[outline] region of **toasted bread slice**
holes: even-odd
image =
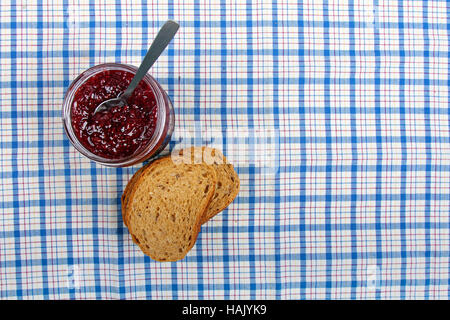
[[[236,198],[240,188],[240,181],[238,176],[234,169],[233,165],[229,163],[224,155],[218,149],[202,146],[204,147],[191,147],[180,151],[180,156],[185,156],[185,159],[189,159],[189,152],[190,154],[191,163],[197,163],[202,162],[212,167],[216,171],[217,177],[217,181],[215,189],[215,193],[202,219],[202,224],[206,222],[223,210]]]
[[[182,259],[193,246],[200,230],[202,218],[214,193],[217,177],[214,169],[204,164],[178,164],[172,161],[170,156],[157,160],[144,168],[136,179],[125,197],[125,222],[135,242],[145,254],[158,261],[176,261]]]

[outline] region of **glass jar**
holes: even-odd
[[[155,156],[163,150],[167,145],[171,138],[174,126],[174,115],[173,106],[167,94],[156,80],[151,75],[147,74],[142,81],[144,81],[149,85],[153,92],[155,97],[157,108],[157,117],[155,129],[151,138],[146,142],[146,146],[142,146],[135,151],[135,153],[124,158],[114,159],[105,158],[95,154],[88,150],[78,139],[73,129],[71,115],[72,106],[75,95],[79,88],[91,77],[104,71],[111,70],[127,71],[135,74],[137,70],[135,66],[112,63],[107,63],[94,66],[80,74],[71,84],[67,90],[64,99],[62,113],[62,118],[65,131],[72,145],[82,154],[93,161],[106,166],[117,167],[121,167],[130,166],[144,161]]]

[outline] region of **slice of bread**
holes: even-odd
[[[224,155],[218,149],[202,146],[204,147],[192,147],[184,149],[179,152],[180,156],[184,156],[188,161],[190,157],[191,163],[198,163],[202,162],[212,167],[216,171],[217,177],[217,181],[214,195],[202,220],[202,224],[206,222],[223,210],[236,198],[240,188],[240,181],[238,176],[234,169],[233,165],[229,163]]]
[[[144,167],[140,173],[136,176],[129,190],[125,190],[123,207],[124,215],[124,220],[132,236],[134,242],[140,247],[142,251],[153,259],[159,261],[176,261],[182,259],[193,246],[200,230],[202,218],[214,193],[217,180],[217,176],[214,169],[204,164],[178,164],[172,161],[171,157],[166,157],[155,161],[149,165]]]

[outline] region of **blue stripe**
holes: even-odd
[[[170,292],[171,285],[163,284],[164,285],[152,284],[151,290],[159,290],[162,292]],[[136,284],[132,290],[127,290],[126,292],[128,296],[133,296],[137,292],[141,292],[145,290],[145,286]],[[314,286],[315,289],[321,289],[326,288],[326,282],[322,281],[312,281],[308,282],[308,286]],[[274,290],[276,283],[270,281],[262,283],[262,291],[269,291]],[[300,288],[301,284],[299,281],[283,281],[283,285],[291,287],[292,289],[296,289]],[[24,296],[32,297],[33,295],[42,294],[42,290],[40,289],[33,290],[29,289],[24,290]],[[424,285],[424,280],[420,279],[412,279],[409,284],[412,287],[420,287]],[[335,283],[340,288],[349,288],[351,284],[351,281],[340,280]],[[444,286],[446,282],[440,278],[433,278],[432,281],[438,286]],[[196,286],[192,284],[186,284],[186,292],[192,292],[196,290]],[[0,293],[6,296],[14,296],[14,290],[2,290]],[[249,284],[239,284],[239,291],[249,291]],[[86,293],[95,293],[95,287],[91,286],[86,286]],[[392,286],[399,286],[399,280],[392,280]],[[357,282],[358,287],[364,287],[365,283],[361,281]],[[217,290],[223,290],[223,284],[217,284]],[[339,297],[336,299],[344,299]],[[107,288],[103,289],[107,291]]]
[[[245,85],[248,80],[247,77],[240,77],[239,76],[226,78],[228,82],[232,82],[236,85]],[[305,81],[319,85],[324,84],[327,80],[319,76],[312,78],[306,77]],[[440,87],[447,87],[447,80],[431,79],[429,81],[429,85]],[[378,80],[390,85],[400,85],[400,79],[394,79],[384,78],[380,76]],[[40,84],[36,81],[32,80],[24,80],[20,83],[29,88],[36,88]],[[48,87],[64,88],[64,82],[59,80],[48,81]],[[411,84],[418,86],[425,85],[425,81],[423,79],[411,78],[406,80]],[[360,77],[359,79],[361,84],[370,85],[374,85],[376,81],[372,78],[368,78]],[[216,78],[211,75],[211,78],[208,78],[208,84],[220,85],[222,78]],[[283,76],[282,78],[292,84],[299,84],[300,79],[297,76],[296,78]],[[266,85],[273,85],[274,81],[273,77],[261,77],[260,80]],[[187,76],[183,80],[185,84],[195,85],[196,78],[195,76],[191,77]],[[11,88],[11,81],[0,81],[0,88]],[[166,77],[159,77],[157,81],[161,84],[167,84],[170,80]],[[447,113],[447,109],[436,107],[436,110],[430,110],[430,112]],[[340,84],[350,84],[350,80],[346,78],[339,79]],[[340,112],[342,108],[343,112],[348,109],[345,107],[340,107],[338,110]],[[229,54],[231,55],[238,56],[238,53],[234,52]],[[78,52],[74,51],[70,53],[78,56]],[[371,112],[372,108],[368,107],[367,109],[369,114]],[[388,112],[396,112],[394,107],[393,110],[388,110]],[[372,97],[368,92],[365,97]],[[419,115],[424,110],[417,110]],[[200,49],[197,55],[202,56]],[[437,94],[436,94],[436,98],[443,98]],[[23,52],[16,52],[22,56]],[[332,54],[336,57],[334,49]],[[187,70],[191,67],[184,66]],[[140,54],[141,50],[135,52]],[[33,115],[33,110],[29,112]],[[257,55],[255,51],[253,55]],[[320,106],[317,110],[321,110]],[[437,56],[433,54],[435,58]],[[186,110],[188,113],[190,110]]]
[[[279,86],[279,52],[278,48],[279,44],[278,37],[278,14],[277,1],[272,1],[272,16],[273,22],[272,26],[273,46],[273,109],[274,125],[277,129],[280,123],[279,116],[280,111],[279,104],[279,94],[278,90]],[[280,210],[280,191],[281,187],[280,182],[280,171],[277,171],[275,175],[275,206],[274,210],[275,218],[274,242],[275,250],[275,268],[276,290],[275,295],[276,299],[281,299],[281,291],[282,287],[281,280],[281,261],[280,226]],[[280,164],[278,160],[275,166],[279,167]],[[250,185],[253,186],[250,180]],[[253,177],[254,173],[250,176]]]
[[[221,126],[225,131],[228,126],[227,116],[228,110],[228,103],[227,96],[228,98],[227,79],[227,56],[226,52],[227,44],[227,37],[226,18],[227,14],[226,7],[226,0],[221,0],[220,7],[220,15],[221,19],[220,23],[221,45],[222,54],[220,63],[221,67],[220,100],[220,114]],[[230,279],[231,275],[230,271],[229,254],[229,247],[228,238],[230,233],[229,222],[229,217],[226,210],[223,212],[224,216],[222,223],[221,231],[223,240],[223,253],[222,257],[223,261],[224,285],[224,299],[230,299]],[[225,136],[223,136],[222,140],[224,152],[228,149],[227,144],[227,140]]]
[[[140,56],[143,58],[151,44],[151,41],[148,36],[149,32],[148,13],[148,5],[147,1],[143,1],[142,6],[142,11],[143,9],[142,15],[147,18],[142,20],[142,37],[143,47],[142,45]],[[151,268],[151,259],[147,256],[144,257],[145,261],[145,285],[146,291],[145,289],[147,299],[152,299],[153,295],[153,292],[151,284],[152,271]],[[155,27],[155,22],[156,21],[152,20],[152,27]],[[118,6],[120,4],[120,0],[118,0],[117,2]],[[117,57],[120,58],[121,54]],[[120,12],[120,9],[117,10]],[[151,69],[149,72],[151,73]]]
[[[375,117],[377,141],[376,142],[377,155],[376,164],[376,202],[375,207],[376,235],[376,267],[381,269],[383,260],[383,242],[381,230],[381,215],[383,184],[383,168],[382,164],[383,158],[383,144],[381,140],[382,131],[381,122],[381,103],[380,99],[382,94],[380,90],[381,84],[380,76],[381,72],[381,57],[380,46],[379,5],[378,0],[374,0],[374,36],[375,58]],[[377,285],[375,289],[376,297],[377,299],[381,299],[381,291],[377,281]]]
[[[409,193],[405,195],[385,193],[380,192],[376,194],[358,194],[357,201],[374,201],[380,198],[384,201],[400,201],[402,196],[418,201],[421,200],[425,200],[428,194],[424,193]],[[308,203],[320,203],[326,200],[326,195],[310,195],[306,198]],[[89,206],[94,204],[94,202],[91,198],[87,199],[81,198],[72,198],[72,201],[78,205]],[[350,202],[352,198],[350,195],[338,195],[332,199],[337,203],[346,202]],[[442,201],[450,200],[450,194],[446,193],[432,193],[429,195],[433,198],[438,198]],[[275,203],[279,199],[275,196],[262,196],[258,197],[258,201],[269,203]],[[256,170],[247,168],[238,170],[245,175],[252,173],[255,174],[264,174],[263,170]],[[57,206],[65,205],[65,200],[56,199],[51,202],[46,198],[46,206],[56,205]],[[283,200],[287,203],[296,203],[297,199],[297,195],[284,196]],[[3,201],[3,208],[13,208],[18,203],[13,200],[11,201]],[[100,197],[96,199],[95,204],[99,200],[106,203],[109,202],[115,202],[117,198]],[[39,200],[30,200],[28,204],[30,208],[35,207],[39,207]],[[372,191],[373,189],[373,182],[367,182],[362,185]],[[281,173],[295,173],[300,172],[300,170],[292,171],[288,169],[278,171]],[[324,172],[329,168],[325,166],[322,170],[318,171],[314,170],[313,171],[307,170],[308,173],[315,172],[315,173]],[[239,199],[245,202],[250,198],[244,194],[239,196]],[[300,184],[300,188],[307,188],[305,182]],[[390,209],[394,212],[399,209]],[[254,215],[254,212],[250,212],[249,215]],[[335,168],[339,168],[339,166],[332,166]],[[372,170],[373,172],[377,170]]]
[[[450,23],[447,23],[447,43],[450,43]],[[447,96],[450,97],[450,77],[448,77],[447,80]],[[450,108],[449,106],[447,115],[448,123],[448,127],[450,131]],[[447,13],[450,12],[450,3],[448,0],[446,3],[446,9]],[[450,63],[447,63],[447,75],[450,75]],[[450,50],[448,50],[447,58],[449,62],[450,60]],[[448,280],[447,287],[450,288],[450,277],[449,275]],[[448,273],[450,276],[450,262],[448,265]],[[450,298],[450,289],[448,289],[448,294],[447,296],[449,300]],[[447,102],[447,105],[450,106],[450,102]],[[447,16],[447,22],[449,18]],[[432,226],[429,227],[433,228]]]
[[[117,237],[118,257],[118,264],[117,268],[118,278],[118,287],[119,299],[123,300],[126,298],[125,277],[125,260],[124,258],[125,238],[129,237],[128,229],[124,226],[122,218],[121,205],[121,194],[118,194],[116,199],[117,211],[117,231],[116,229]],[[122,55],[122,17],[120,7],[120,1],[116,1],[115,11],[116,25],[116,35],[115,58],[115,63],[121,63]],[[123,168],[117,168],[115,173],[117,186],[121,184],[123,180]]]
[[[126,299],[125,285],[125,261],[124,257],[125,247],[125,243],[124,238],[129,237],[128,233],[128,229],[124,227],[122,218],[121,205],[121,193],[119,193],[116,198],[117,212],[117,231],[116,229],[117,237],[118,259],[117,265],[118,281],[118,287],[119,299]],[[117,168],[116,177],[116,181],[117,185],[121,184],[123,180],[123,168]]]
[[[431,162],[432,158],[431,147],[432,140],[430,122],[430,78],[429,71],[430,61],[429,57],[430,53],[427,49],[425,52],[424,61],[423,65],[426,66],[423,71],[424,75],[424,113],[425,135],[426,164],[425,185],[425,226],[426,224],[425,233],[425,246],[426,250],[425,261],[425,292],[424,299],[430,299],[430,283],[431,285],[430,268],[431,253],[430,246],[430,230],[431,200],[431,181],[433,178],[433,168]],[[423,4],[423,36],[426,43],[429,41],[428,10],[428,1],[425,0]]]
[[[407,236],[406,232],[407,228],[406,219],[406,215],[407,173],[407,158],[408,154],[407,145],[405,117],[406,113],[405,106],[406,108],[405,99],[405,55],[400,55],[400,71],[399,100],[400,106],[399,110],[400,118],[401,146],[401,176],[400,189],[401,197],[400,208],[401,240],[401,284],[400,299],[406,299],[405,289],[407,285]],[[404,50],[403,2],[403,0],[400,0],[398,8],[399,32],[399,49],[400,51]]]
[[[326,181],[332,181],[332,174],[331,167],[333,163],[332,153],[331,151],[333,146],[332,143],[331,118],[330,119],[331,109],[330,91],[331,79],[330,70],[331,72],[330,58],[329,23],[328,24],[329,16],[328,1],[325,1],[323,10],[324,14],[324,38],[325,64],[324,99],[324,107],[326,146],[327,153],[326,154]],[[327,185],[325,192],[325,230],[326,262],[326,292],[325,299],[331,299],[331,294],[332,284],[331,280],[332,276],[332,264],[333,260],[332,249],[333,248],[332,241],[332,236],[331,229],[332,225],[331,216],[332,215],[331,206],[333,202],[331,185]]]
[[[246,26],[246,20],[238,17],[228,20],[226,16],[224,20],[227,30],[234,27],[243,28]],[[220,28],[220,22],[216,19],[205,19],[197,23],[200,28]],[[64,23],[56,21],[43,22],[42,29],[60,29],[64,28]],[[342,21],[329,21],[328,27],[333,28],[340,28],[345,29],[350,28],[350,22]],[[303,27],[310,28],[324,28],[324,22],[319,20],[306,20]],[[95,26],[104,28],[115,29],[115,21],[97,21]],[[434,23],[428,23],[429,29],[447,31],[447,23]],[[383,24],[383,28],[398,30],[400,26],[399,22],[387,21]],[[424,25],[419,22],[409,22],[408,29],[421,31]],[[134,19],[128,22],[128,26],[132,28],[140,28],[143,23],[139,19]],[[184,28],[194,28],[196,21],[194,20],[181,19]],[[259,27],[271,27],[273,22],[272,20],[263,19],[261,16],[259,22]],[[297,27],[298,20],[287,20],[282,21],[285,27]],[[79,20],[77,28],[82,29],[89,29],[91,23]],[[164,18],[160,19],[156,15],[152,22],[156,25],[161,25],[165,22]],[[372,28],[371,22],[361,22],[360,26],[363,30]],[[38,29],[37,22],[31,21],[27,25],[27,29]],[[10,28],[10,24],[6,22],[0,22],[0,27],[6,29]],[[46,14],[47,10],[32,9],[37,13],[42,12]],[[353,12],[348,10],[348,14],[353,13],[361,14],[361,10],[357,10]],[[136,18],[142,15],[140,11]],[[11,17],[17,17],[17,16],[11,13]],[[448,0],[442,0],[443,3]],[[285,38],[289,38],[288,34]]]
[[[350,116],[351,138],[352,159],[351,172],[351,244],[351,256],[352,254],[351,266],[357,266],[358,264],[357,234],[355,226],[357,222],[358,210],[357,202],[358,188],[358,173],[360,172],[358,169],[358,145],[356,142],[358,134],[356,130],[357,126],[357,121],[356,116],[357,112],[356,97],[356,65],[355,42],[355,21],[353,12],[354,8],[354,0],[349,0],[349,21],[350,25],[349,32],[349,37],[350,41],[349,48],[351,53],[350,56],[350,104]],[[356,284],[358,280],[358,271],[356,267],[352,273],[352,284],[351,299],[356,299],[357,295],[357,289]]]
[[[307,239],[306,232],[306,192],[306,188],[300,188],[298,200],[300,208],[299,212],[300,216],[300,237],[299,242],[304,245]],[[300,277],[300,299],[307,299],[306,289],[307,282],[306,267],[306,263],[308,259],[305,248],[301,244],[300,248],[300,268],[301,272]],[[305,140],[306,141],[305,131],[300,130],[299,134],[300,143],[299,141],[301,157],[299,170],[300,176],[300,181],[306,181],[306,169],[307,157],[305,156],[307,153]],[[304,54],[299,54],[299,64],[300,68],[298,76],[299,78],[299,101],[302,101],[307,94],[305,86],[306,85],[305,74],[305,63]],[[304,26],[305,22],[303,18],[303,1],[299,1],[298,6],[299,7],[298,14],[298,35],[299,51],[303,53],[305,40],[304,35]],[[305,116],[306,112],[304,104],[300,104],[298,113],[301,127],[305,127]],[[289,225],[289,231],[293,232],[293,226]],[[311,232],[310,228],[308,231]]]
[[[429,251],[421,250],[410,250],[407,255],[409,259],[414,259],[425,258]],[[235,254],[230,257],[230,261],[234,263],[245,263],[249,262],[249,256],[246,252],[245,254]],[[277,254],[261,253],[256,253],[255,259],[270,262],[274,262],[277,258]],[[327,260],[327,253],[312,253],[308,256],[312,261],[320,263]],[[52,260],[52,265],[57,266],[67,266],[67,258],[61,258]],[[450,253],[439,250],[434,250],[430,253],[438,255],[442,258],[450,258]],[[376,259],[376,252],[368,252],[366,255],[360,254],[359,259]],[[211,253],[210,258],[217,263],[222,263],[222,254]],[[31,266],[40,266],[42,259],[30,259],[26,262]],[[197,257],[189,255],[183,261],[184,264],[193,263],[195,264]],[[390,253],[392,259],[400,259],[402,254],[401,250],[397,250]],[[4,265],[8,268],[14,268],[15,264],[15,260],[5,260]],[[135,261],[136,264],[145,264],[145,259],[140,253],[140,257],[136,256]],[[340,257],[344,260],[351,260],[351,252],[347,253],[343,252]],[[17,277],[20,281],[32,278],[32,275],[28,275],[18,274]],[[95,259],[90,257],[84,257],[84,264],[93,264]],[[108,264],[117,264],[119,260],[112,258],[104,260]],[[316,271],[309,269],[304,270],[291,270],[292,274],[298,275],[301,271]],[[300,254],[292,254],[291,258],[295,261],[300,260]],[[355,267],[350,266],[339,270],[343,272],[350,270]],[[393,271],[401,271],[401,266],[391,268]],[[145,276],[137,270],[135,275],[140,277]],[[239,289],[239,283],[234,283],[235,289]],[[411,282],[418,279],[411,278],[407,281]],[[445,284],[447,282],[445,278],[440,280]],[[400,279],[391,283],[400,283]],[[235,270],[238,272],[245,272],[245,270]],[[367,280],[361,278],[358,282]],[[445,266],[445,262],[440,262]],[[194,289],[199,289],[196,285]],[[65,287],[66,283],[64,283],[63,288]],[[328,282],[324,279],[324,283]],[[427,280],[423,280],[423,284]],[[130,291],[129,287],[126,291]],[[311,280],[306,283],[311,283]],[[250,288],[250,283],[247,287]],[[275,289],[276,285],[272,287]]]
[[[0,183],[1,192],[0,193],[0,207],[3,213],[5,210],[4,202],[5,186],[3,183]],[[0,270],[5,270],[6,266],[5,267],[4,259],[0,259]],[[6,100],[10,98],[8,97],[4,98],[4,95],[0,95],[0,105],[4,105],[4,100]],[[1,181],[5,181],[4,172],[3,170],[0,170],[0,177]],[[0,112],[0,124],[5,122],[5,118],[4,120],[3,112]],[[3,64],[0,64],[0,74],[4,74],[3,71]],[[2,149],[4,144],[1,138],[0,143],[0,149]],[[0,235],[1,240],[7,238],[5,237]],[[0,291],[0,298],[4,298],[4,297]],[[2,28],[0,24],[0,33],[2,32]],[[1,6],[0,7],[0,14],[2,13]],[[3,162],[3,159],[1,159],[0,158],[1,162]],[[13,235],[14,237],[14,233],[13,231]]]
[[[65,216],[66,221],[65,226],[65,234],[67,241],[67,264],[68,270],[74,263],[73,255],[72,226],[72,205],[73,197],[72,199],[71,180],[70,159],[66,156],[64,159],[64,165],[63,172],[61,172],[60,176],[64,176],[64,190],[66,195],[64,204],[66,213]],[[64,8],[64,15],[65,27],[63,33],[63,46],[62,50],[63,54],[63,66],[69,66],[69,14],[68,9],[69,7],[68,0],[64,0],[63,4]],[[70,84],[69,67],[63,69],[63,85],[66,91]],[[70,143],[68,138],[65,134],[62,143],[64,155],[68,155],[70,151]],[[70,299],[75,299],[75,288],[69,288]],[[59,145],[57,140],[53,140],[53,145]],[[50,171],[46,171],[51,175],[56,176]],[[61,111],[59,111],[59,116],[61,116]]]
[[[91,187],[92,199],[92,232],[94,244],[98,244],[99,240],[98,222],[99,218],[98,205],[99,196],[98,192],[97,175],[97,166],[95,162],[91,161],[90,166]],[[95,66],[95,34],[96,36],[95,27],[95,0],[89,0],[89,62],[90,66]],[[102,291],[100,277],[100,254],[98,245],[94,245],[93,248],[94,274],[94,279],[96,290],[96,299],[101,299],[101,295]]]
[[[152,284],[151,289],[152,291],[158,290],[162,292],[171,292],[171,285],[165,284]],[[316,289],[324,289],[327,285],[326,281],[322,281],[309,281],[307,285],[312,286]],[[138,292],[141,292],[145,290],[145,286],[139,285],[136,284],[133,289],[129,289],[125,292],[130,296],[134,295]],[[268,281],[262,284],[262,291],[272,291],[276,286],[276,282]],[[282,284],[291,288],[296,289],[300,288],[301,284],[299,281],[288,281],[284,280]],[[421,279],[412,279],[409,284],[412,287],[419,287],[424,286],[425,281]],[[28,289],[24,291],[24,296],[32,297],[34,295],[43,293],[41,289],[34,290]],[[348,288],[352,285],[350,281],[340,280],[335,283],[338,288]],[[431,280],[438,286],[443,286],[446,284],[446,280],[439,278],[432,278]],[[185,288],[186,292],[194,292],[197,288],[195,284],[186,284]],[[239,284],[239,291],[246,291],[250,290],[250,284]],[[4,290],[0,292],[5,296],[14,296],[15,291],[11,290]],[[86,286],[86,293],[95,293],[96,287],[92,286]],[[392,286],[400,286],[400,281],[398,280],[392,280]],[[358,281],[357,285],[361,288],[365,286],[365,281]],[[223,284],[217,284],[216,286],[217,290],[223,290]],[[102,289],[106,291],[107,287]],[[336,299],[344,299],[339,297]]]
[[[19,183],[18,176],[18,171],[19,171],[17,158],[19,149],[17,136],[12,136],[11,142],[12,146],[11,158],[12,170],[13,192],[13,203],[14,225],[14,245],[15,263],[14,265],[16,277],[16,290],[15,295],[19,299],[23,299],[22,282],[22,278],[20,277],[22,270],[21,245],[20,230],[20,226],[22,223],[20,206],[19,201],[19,192],[18,187]],[[18,117],[17,112],[17,61],[16,53],[17,41],[16,37],[11,37],[11,51],[15,52],[11,54],[11,103],[11,126],[17,130],[19,129],[17,121]],[[17,28],[16,16],[11,15],[11,19],[9,29],[14,30]],[[12,12],[16,10],[16,5],[14,1],[11,7]]]
[[[246,0],[246,18],[247,22],[246,26],[247,42],[246,41],[247,49],[246,55],[247,69],[246,71],[247,75],[247,88],[246,92],[247,100],[247,108],[246,112],[248,120],[248,128],[254,128],[253,113],[254,115],[253,106],[253,55],[252,32],[253,34],[252,25],[252,13],[251,8],[252,4],[251,0]],[[250,215],[249,214],[248,227],[249,263],[250,270],[255,270],[255,252],[258,248],[256,247],[254,233],[255,235],[255,224],[254,217],[256,214],[255,204],[256,200],[255,197],[256,193],[255,186],[255,165],[250,164],[249,169],[248,190],[249,194],[248,201],[248,209],[249,213],[255,213]],[[257,290],[261,290],[256,285],[255,277],[251,276],[249,280],[250,284],[250,299],[255,299]],[[249,150],[250,163],[254,162],[255,144],[251,142],[254,137],[250,137]]]
[[[201,55],[220,56],[224,53],[226,55],[245,56],[247,50],[238,48],[228,49],[223,50],[211,48],[198,50],[187,48],[178,48],[174,50],[174,56],[195,56],[196,52]],[[386,57],[398,57],[402,56],[420,58],[426,55],[426,50],[413,49],[402,51],[393,49],[388,51],[383,52]],[[290,49],[286,48],[283,52],[283,56],[304,56],[309,58],[312,56],[325,56],[326,52],[322,49],[317,49],[313,48],[302,52],[298,49]],[[34,51],[28,51],[20,49],[15,49],[5,52],[0,52],[0,58],[5,59],[9,59],[13,56],[21,55],[25,58],[36,58],[38,54]],[[264,48],[254,49],[254,55],[268,56],[272,56],[272,49]],[[345,57],[350,56],[351,52],[345,49],[333,48],[333,55]],[[359,56],[374,57],[376,53],[372,50],[363,50],[359,49],[354,52]],[[56,48],[48,53],[49,57],[54,58],[62,57],[64,52]],[[88,50],[77,49],[72,52],[80,57],[88,57],[90,53]],[[447,51],[437,50],[433,50],[433,57],[447,58]],[[142,56],[142,49],[127,50],[127,54],[131,56]],[[113,57],[115,54],[115,49],[108,49],[103,51],[105,57]],[[430,83],[444,86],[447,81],[437,79]],[[68,68],[67,66],[56,66],[53,68],[49,68],[53,71]],[[410,81],[418,81],[414,83],[423,83],[423,80],[417,77],[412,77]],[[398,83],[398,79],[387,77],[385,81],[392,81],[392,83]],[[81,36],[76,39],[82,41],[88,41],[90,38],[82,38]],[[311,79],[320,79],[320,72]],[[195,68],[187,64],[186,68]],[[360,74],[360,78],[364,79],[364,74]],[[234,74],[233,79],[239,77]],[[209,75],[210,78],[214,79],[213,75]],[[343,78],[339,80],[345,81],[347,79]],[[430,42],[423,45],[430,45]]]
[[[194,16],[195,20],[194,23],[195,43],[195,57],[194,61],[195,65],[194,69],[195,73],[194,84],[194,109],[195,131],[195,144],[200,145],[201,137],[201,116],[200,118],[201,111],[200,107],[201,99],[201,80],[202,78],[200,72],[201,59],[200,48],[200,36],[202,31],[200,27],[200,21],[201,17],[200,10],[200,0],[194,0]],[[199,235],[195,246],[197,266],[197,283],[198,299],[204,299],[204,291],[203,268],[203,247],[201,234]]]
[[[44,48],[43,43],[43,32],[42,28],[38,27],[37,32],[37,80],[38,84],[37,97],[37,111],[38,133],[38,148],[39,152],[38,165],[39,174],[38,178],[39,186],[39,207],[41,228],[40,230],[41,256],[43,280],[43,298],[47,300],[49,296],[48,283],[47,250],[46,208],[45,204],[46,200],[45,193],[45,180],[44,173],[45,175],[44,160],[45,151],[44,136],[44,120],[46,119],[44,112],[45,107],[43,102],[44,98],[43,87],[44,89],[42,68],[43,62],[43,52]],[[40,13],[37,17],[37,22],[38,26],[42,25],[43,18]],[[38,6],[42,6],[42,1],[40,0],[37,3]]]
[[[176,37],[169,45],[167,49],[168,55],[168,89],[167,89],[169,97],[173,96],[174,92],[175,83],[174,76],[174,41],[180,41]],[[171,270],[172,292],[172,299],[177,300],[178,298],[178,284],[177,263],[172,261],[171,266]],[[174,5],[173,0],[168,1],[168,19],[174,19]]]
[[[365,222],[356,224],[350,223],[341,223],[337,224],[340,230],[345,231],[350,231],[354,229],[359,230],[363,229],[369,231],[374,231],[378,228],[396,230],[401,230],[402,226],[401,222],[395,223],[380,223],[382,224]],[[406,230],[408,232],[415,230],[422,231],[428,226],[423,222],[416,222],[414,223],[408,223]],[[305,227],[301,224],[294,224],[288,221],[279,225],[285,228],[290,227],[292,232],[296,232],[300,231]],[[430,222],[429,226],[434,229],[445,231],[450,227],[450,223],[436,222],[437,223]],[[73,227],[72,232],[85,236],[93,235],[91,229]],[[213,234],[221,232],[222,228],[221,226],[210,226],[203,231],[209,234]],[[233,232],[239,234],[248,234],[248,227],[244,226],[236,226]],[[99,232],[103,234],[114,234],[117,230],[117,228],[98,228]],[[65,236],[66,232],[65,228],[56,228],[51,231],[56,236]],[[275,230],[275,226],[262,226],[258,233],[272,232],[272,234]],[[7,231],[5,232],[1,232],[0,235],[5,238],[10,237],[14,237],[16,231]],[[31,230],[26,233],[31,237],[39,237],[39,230]],[[318,224],[314,226],[316,231],[325,231],[325,224]],[[335,240],[336,242],[345,243],[351,243],[351,239],[349,240]],[[400,248],[398,257],[401,257],[402,250]],[[116,261],[116,259],[108,258],[107,261]],[[15,251],[11,248],[3,250],[7,251]],[[24,236],[24,230],[18,234]],[[351,253],[345,257],[351,259]],[[408,253],[415,252],[411,248]],[[358,258],[361,258],[361,253],[358,253]],[[271,203],[266,199],[264,199],[266,203]],[[66,259],[64,258],[64,263],[67,263]],[[371,199],[367,201],[372,201],[376,199]],[[345,211],[341,213],[351,213]],[[40,261],[40,259],[36,259],[35,261]],[[425,200],[423,196],[421,200]]]

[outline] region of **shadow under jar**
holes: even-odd
[[[82,154],[92,160],[103,165],[115,167],[123,167],[142,162],[155,156],[165,148],[171,138],[174,125],[174,114],[172,104],[167,94],[153,77],[147,74],[127,101],[127,105],[113,108],[94,114],[96,107],[102,102],[116,97],[125,91],[137,71],[137,67],[122,64],[108,63],[95,66],[83,72],[72,82],[67,91],[64,98],[62,115],[65,131],[73,146]]]

